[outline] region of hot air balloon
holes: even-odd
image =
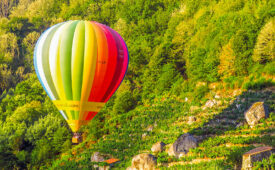
[[[86,125],[100,110],[115,92],[121,83],[127,70],[129,60],[127,47],[122,37],[117,32],[105,25],[92,21],[67,21],[53,26],[46,30],[39,38],[35,47],[34,56],[34,65],[36,73],[43,87],[48,95],[67,122],[74,134],[73,143],[78,143],[80,139],[80,135],[79,130],[82,125]]]

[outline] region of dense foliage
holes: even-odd
[[[167,144],[171,143],[181,134],[187,132],[197,135],[214,135],[201,142],[199,147],[191,151],[191,155],[180,160],[175,160],[164,154],[158,158],[158,162],[181,161],[191,161],[197,158],[211,158],[224,157],[224,160],[183,167],[188,168],[204,167],[230,168],[240,163],[241,154],[254,147],[255,142],[274,146],[274,136],[268,136],[274,129],[274,122],[275,100],[274,91],[268,92],[260,90],[274,85],[275,66],[274,49],[274,21],[275,10],[273,0],[257,0],[253,1],[237,0],[200,0],[93,0],[3,0],[0,4],[0,162],[0,166],[6,169],[17,168],[60,167],[65,168],[91,168],[90,157],[94,150],[110,154],[122,160],[120,167],[129,166],[131,157],[140,152],[149,149],[153,143],[161,140]],[[97,116],[92,120],[90,124],[82,129],[86,140],[78,146],[71,146],[71,133],[66,123],[46,95],[35,75],[32,60],[34,46],[41,33],[51,25],[64,21],[73,19],[92,20],[108,25],[119,32],[125,40],[128,47],[130,58],[129,68],[125,79],[121,86],[116,93]],[[238,122],[244,121],[243,113],[254,101],[264,100],[272,113],[268,119],[262,122],[257,129],[250,129],[247,125],[236,128],[233,124],[220,123],[212,126],[211,122],[222,118]],[[207,100],[215,98],[218,93],[221,97],[219,107],[206,109],[202,107]],[[187,119],[191,114],[199,118],[195,124],[190,125],[186,123]],[[155,127],[151,133],[146,130],[150,125]],[[234,147],[227,147],[226,143],[236,144]],[[250,136],[245,139],[244,134]]]

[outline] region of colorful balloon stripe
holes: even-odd
[[[81,107],[82,111],[91,111],[91,110],[95,112],[99,112],[102,107],[103,107],[105,103],[103,102],[89,102],[73,101],[66,101],[58,100],[54,100],[53,102],[58,109],[61,110],[70,110],[79,111]]]
[[[107,28],[112,32],[113,36],[117,38],[117,40],[116,41],[119,48],[118,49],[117,65],[116,69],[115,74],[112,79],[112,82],[105,94],[102,100],[107,102],[120,85],[125,76],[126,72],[127,72],[129,59],[127,46],[121,36],[116,32],[110,28]]]
[[[120,35],[109,27],[96,22],[84,21],[67,21],[51,27],[43,33],[37,42],[34,54],[34,63],[36,72],[43,87],[49,96],[54,102],[60,112],[67,121],[73,132],[77,132],[81,126],[85,124],[92,119],[114,93],[122,81],[127,70],[128,62],[128,53],[126,45],[124,41]]]

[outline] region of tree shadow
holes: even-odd
[[[244,92],[240,95],[226,108],[220,113],[216,115],[211,119],[198,128],[193,129],[188,132],[193,135],[198,139],[199,144],[213,137],[223,136],[227,136],[232,137],[226,133],[230,131],[240,130],[243,126],[248,126],[245,119],[244,114],[255,102],[263,102],[268,107],[269,113],[274,112],[275,108],[275,86],[271,86],[261,90],[249,90]],[[270,137],[267,133],[271,133],[273,131],[269,129],[262,130],[257,128],[258,134],[263,136],[252,138],[248,138],[242,142],[246,144],[260,143],[266,145],[272,145],[274,148],[274,136]],[[246,152],[255,146],[248,146],[240,147],[240,149],[232,152],[226,158],[238,165],[239,166],[235,169],[239,169],[241,162],[242,158],[242,154]]]

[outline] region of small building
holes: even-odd
[[[271,155],[275,153],[275,149],[273,147],[263,146],[265,147],[260,147],[253,149],[249,151],[244,154],[243,155],[242,170],[248,170],[252,169],[253,165],[254,162],[261,161],[265,158],[266,159],[268,159]]]

